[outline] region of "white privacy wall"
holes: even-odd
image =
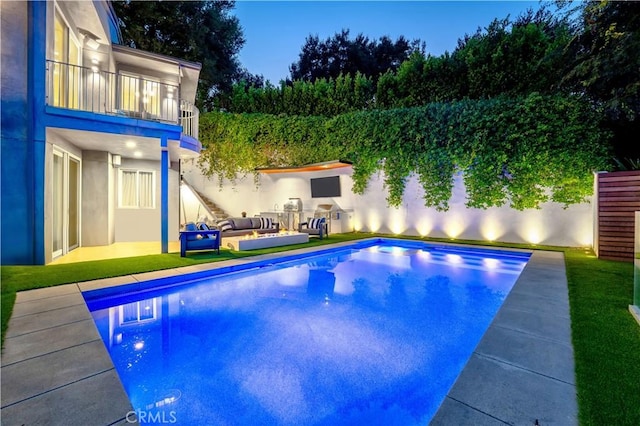
[[[320,204],[331,203],[346,211],[354,230],[358,231],[475,240],[482,240],[576,247],[593,246],[593,213],[591,203],[572,205],[565,209],[558,203],[545,203],[538,209],[519,211],[506,207],[484,209],[472,209],[465,206],[466,195],[461,175],[457,176],[448,212],[439,212],[432,208],[424,207],[422,196],[424,192],[417,179],[412,177],[408,180],[402,205],[398,208],[388,207],[386,200],[387,192],[383,184],[383,176],[379,174],[372,177],[364,194],[356,195],[352,193],[351,167],[318,172],[262,174],[257,188],[251,175],[232,184],[226,181],[220,186],[217,178],[207,178],[201,175],[197,166],[186,164],[183,168],[183,173],[188,182],[224,209],[232,216],[239,216],[242,211],[246,211],[248,216],[280,210],[289,197],[296,197],[302,200],[304,210],[311,212]],[[309,179],[314,178],[340,175],[342,196],[331,198],[311,198]]]

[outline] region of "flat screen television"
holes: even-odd
[[[318,178],[314,178],[310,179],[311,193],[311,198],[332,197],[337,197],[341,196],[340,180],[340,176],[331,176],[333,177]]]

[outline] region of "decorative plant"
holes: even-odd
[[[566,206],[583,201],[593,192],[593,171],[609,168],[609,135],[598,127],[598,116],[588,103],[576,97],[544,96],[535,93],[520,99],[496,99],[429,104],[423,107],[353,112],[332,117],[253,114],[206,113],[201,117],[200,132],[204,149],[199,161],[204,174],[234,181],[237,177],[256,172],[259,167],[295,166],[337,159],[350,159],[353,163],[353,192],[363,194],[372,175],[380,171],[384,172],[384,183],[388,192],[387,202],[391,206],[401,205],[407,179],[415,174],[425,191],[424,200],[425,206],[447,211],[455,173],[462,172],[468,196],[468,207],[485,208],[507,204],[516,209],[538,208],[543,202],[554,201]]]

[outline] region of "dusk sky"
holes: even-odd
[[[418,39],[426,43],[426,52],[436,56],[455,49],[458,40],[466,34],[474,34],[479,27],[484,28],[495,18],[504,18],[509,16],[514,19],[529,8],[537,11],[543,3],[536,1],[342,1],[263,1],[237,0],[234,13],[240,21],[246,42],[239,55],[240,62],[250,73],[262,75],[274,85],[289,76],[289,66],[296,61],[307,36],[318,35],[322,41],[343,29],[349,29],[351,40],[360,32],[374,41],[385,34],[395,41],[401,34],[409,40]]]

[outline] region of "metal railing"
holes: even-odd
[[[183,128],[183,133],[184,133],[198,139],[199,121],[199,109],[193,104],[185,100],[180,100],[181,124]]]
[[[138,76],[102,71],[96,68],[90,68],[47,60],[46,67],[46,105],[103,114],[131,117],[145,120],[175,123],[183,125],[183,133],[197,138],[199,111],[192,103],[180,99],[179,86],[146,79]]]

